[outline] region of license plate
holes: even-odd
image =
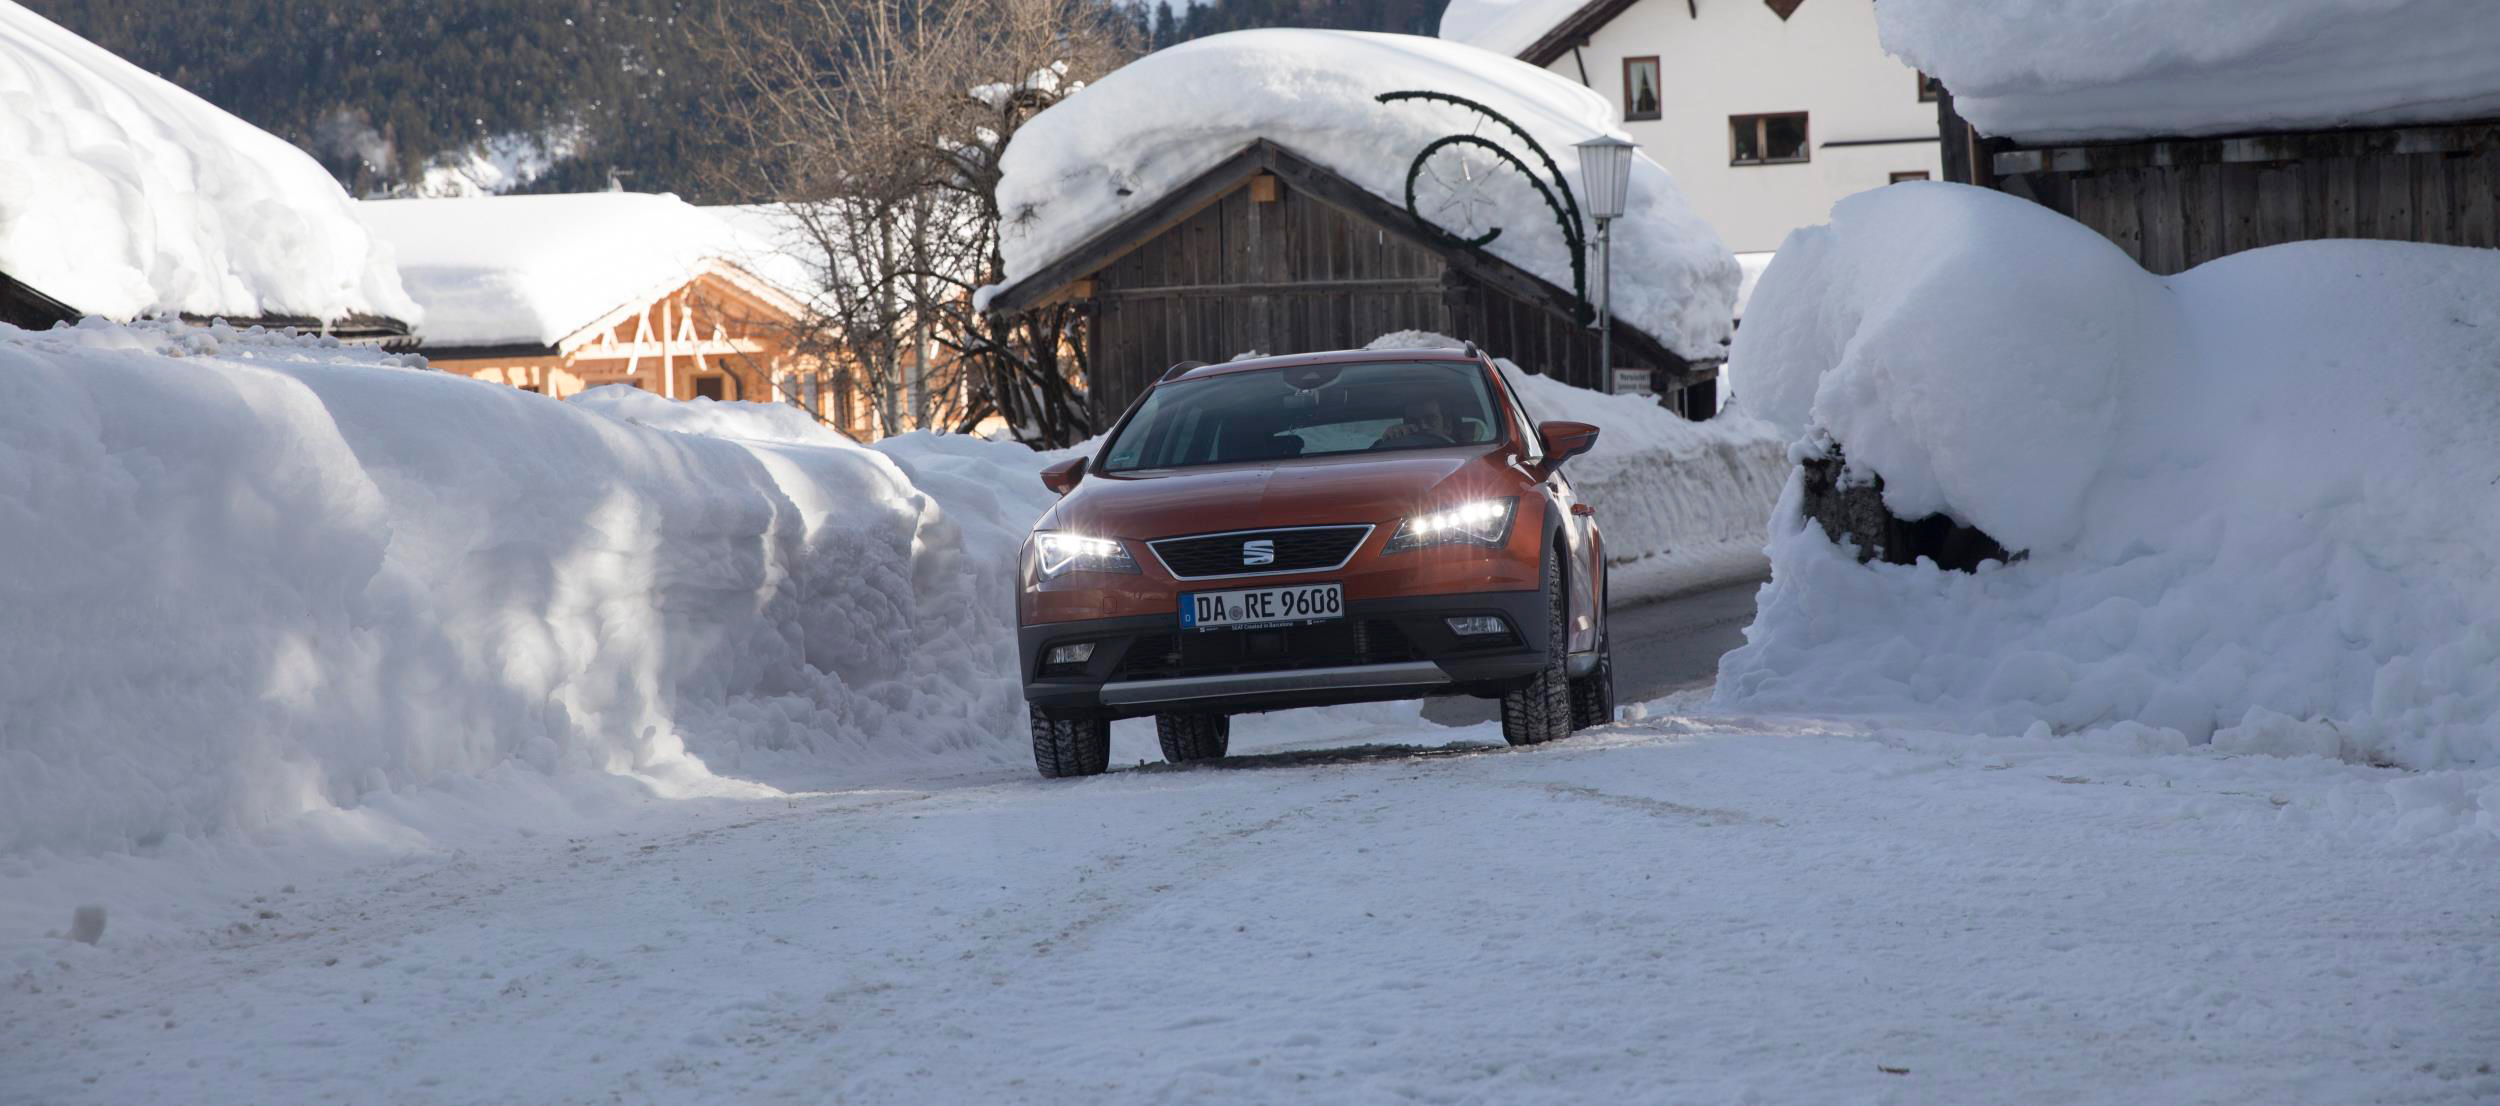
[[[1344,617],[1341,585],[1334,583],[1264,587],[1185,593],[1180,597],[1180,625],[1185,629],[1226,629],[1326,621]]]

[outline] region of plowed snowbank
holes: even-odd
[[[2086,228],[2020,199],[1960,186],[1909,184],[1847,198],[1828,225],[1793,233],[1759,286],[1735,354],[1754,380],[1747,397],[1813,454],[1836,439],[1854,476],[1880,475],[1894,516],[1950,515],[2029,555],[1970,574],[1857,562],[1805,519],[1793,477],[1772,527],[1773,578],[1745,646],[1722,662],[1720,703],[1948,714],[2001,731],[2147,727],[2170,740],[2439,768],[2500,763],[2500,340],[2500,251],[2378,242],[2310,242],[2245,252],[2167,279],[2150,275]]]
[[[514,763],[631,775],[668,794],[759,788],[727,779],[784,752],[847,763],[953,756],[1008,761],[1021,708],[1012,665],[1009,544],[1040,506],[994,489],[1032,481],[951,477],[952,504],[916,485],[907,464],[825,432],[812,440],[742,441],[648,428],[674,414],[724,421],[640,394],[571,405],[447,375],[395,369],[382,357],[311,342],[226,332],[92,325],[38,334],[0,329],[0,638],[0,851],[96,852],[150,846],[173,836],[241,832]],[[964,461],[996,472],[1039,464],[1017,446],[1021,459]]]

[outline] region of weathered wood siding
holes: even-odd
[[[1286,353],[1357,346],[1397,329],[1446,330],[1449,321],[1442,288],[1447,269],[1439,257],[1296,191],[1282,189],[1276,202],[1258,203],[1245,186],[1139,246],[1097,273],[1092,393],[1099,417],[1115,417],[1152,380],[1181,360],[1220,362],[1247,352]]]
[[[2310,239],[2363,238],[2500,248],[2500,125],[2280,136],[1998,152],[1994,186],[2066,214],[2103,234],[2154,273],[2169,274],[2246,249]]]
[[[1434,248],[1277,179],[1273,181],[1275,200],[1257,202],[1249,185],[1235,189],[1094,272],[1090,394],[1099,425],[1107,425],[1153,380],[1180,361],[1219,362],[1247,352],[1283,354],[1359,347],[1387,333],[1415,328],[1475,341],[1491,353],[1581,386],[1599,387],[1597,336],[1556,308],[1470,276]],[[1618,334],[1616,364],[1626,367],[1677,368],[1637,341]]]

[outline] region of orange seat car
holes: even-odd
[[[1577,499],[1561,465],[1595,444],[1598,428],[1581,422],[1534,422],[1492,362],[1468,349],[1337,352],[1177,367],[1147,391],[1112,430],[1098,454],[1049,467],[1043,481],[1064,496],[1040,520],[1022,552],[1019,647],[1037,765],[1044,776],[1091,775],[1107,768],[1111,720],[1153,714],[1166,759],[1182,762],[1223,756],[1233,713],[1450,694],[1500,697],[1504,735],[1513,744],[1538,744],[1613,716],[1601,540],[1591,509]]]

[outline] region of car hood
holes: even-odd
[[[1459,448],[1422,450],[1388,456],[1362,455],[1091,475],[1043,516],[1040,527],[1138,539],[1270,527],[1362,522],[1384,524],[1420,510],[1483,495],[1517,494],[1523,476],[1513,469],[1508,449]]]

